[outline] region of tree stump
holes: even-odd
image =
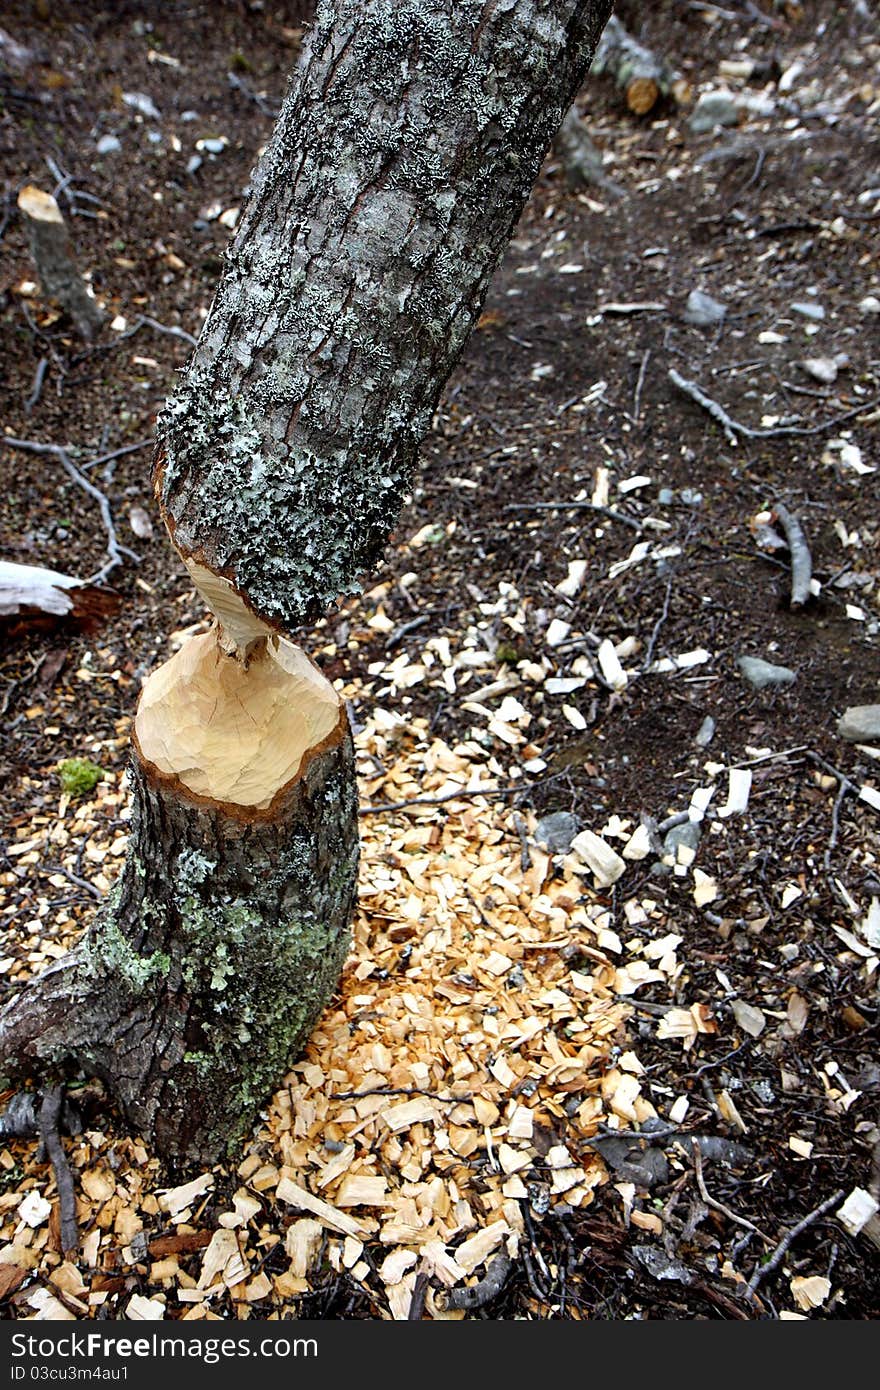
[[[106,1080],[126,1119],[167,1159],[211,1163],[241,1141],[269,1094],[295,1059],[334,987],[347,952],[359,861],[353,748],[346,712],[335,690],[297,647],[283,640],[266,643],[245,666],[222,654],[213,631],[192,640],[147,680],[137,711],[131,772],[134,796],[129,849],[123,874],[80,947],[29,985],[0,1012],[0,1067],[8,1078],[71,1063]]]
[[[91,295],[75,263],[65,222],[54,196],[28,184],[19,193],[17,203],[27,230],[30,251],[45,295],[59,304],[71,317],[80,335],[89,342],[103,323],[104,313]]]

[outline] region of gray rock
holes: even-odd
[[[800,366],[809,376],[823,384],[829,385],[835,383],[838,373],[838,363],[834,358],[824,357],[818,357],[801,360]]]
[[[695,508],[703,503],[703,493],[685,486],[681,491],[680,495],[682,503]]]
[[[744,678],[757,690],[775,686],[783,687],[793,684],[797,678],[796,672],[789,668],[771,663],[756,657],[743,656],[737,659],[737,665]]]
[[[848,742],[871,744],[880,743],[880,705],[863,705],[848,708],[837,722],[837,732],[840,737]]]
[[[671,827],[664,837],[663,848],[666,853],[675,856],[679,845],[683,845],[695,851],[699,846],[701,834],[699,825],[690,821],[686,821],[678,825]]]
[[[226,142],[222,139],[210,137],[199,142],[201,149],[207,153],[213,155],[219,155],[223,153],[226,147]]]
[[[580,826],[576,817],[569,812],[555,812],[542,817],[535,827],[535,841],[544,845],[552,853],[568,854],[572,842],[579,832]]]
[[[795,312],[811,320],[816,321],[824,320],[825,316],[825,310],[823,306],[815,301],[797,301],[791,303],[790,308]]]
[[[702,722],[698,731],[695,737],[695,742],[698,747],[705,748],[710,744],[715,734],[716,728],[716,722],[712,717],[707,715]]]
[[[635,1248],[633,1254],[653,1278],[660,1281],[672,1281],[687,1285],[693,1283],[693,1275],[681,1261],[668,1255],[659,1247],[645,1246]]]
[[[96,142],[96,152],[100,155],[105,155],[115,153],[122,149],[122,143],[115,135],[109,134],[105,134]]]
[[[714,326],[723,321],[726,316],[727,310],[726,306],[708,295],[698,290],[692,290],[689,295],[683,315],[684,321],[695,326],[704,327]]]
[[[190,157],[186,166],[186,172],[190,175],[194,175],[202,166],[203,162],[202,157],[196,154]]]
[[[122,99],[125,105],[148,119],[161,120],[161,114],[148,94],[134,92],[122,93]]]
[[[673,490],[667,487],[660,488],[658,495],[658,504],[666,506],[673,504],[674,496]]]
[[[739,120],[739,111],[736,103],[730,93],[722,91],[710,91],[701,95],[689,121],[689,127],[692,133],[699,134],[711,131],[718,126],[736,126]]]

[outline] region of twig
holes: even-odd
[[[773,1242],[755,1224],[733,1212],[730,1208],[710,1196],[705,1184],[702,1165],[702,1157],[699,1144],[696,1140],[692,1139],[691,1144],[695,1171],[698,1188],[701,1197],[707,1206],[717,1211],[734,1223],[760,1236],[769,1246]]]
[[[42,1099],[39,1117],[39,1130],[42,1142],[53,1169],[59,1197],[61,1224],[61,1242],[63,1253],[73,1251],[78,1247],[79,1237],[76,1216],[76,1204],[73,1180],[59,1133],[59,1127],[64,1100],[63,1088],[59,1086],[46,1090]]]
[[[521,847],[520,860],[521,873],[526,873],[531,866],[531,856],[525,823],[519,813],[515,812],[513,816],[513,824],[519,838]]]
[[[511,504],[503,508],[505,512],[537,511],[544,510],[591,510],[606,516],[612,520],[626,525],[640,532],[643,530],[642,524],[633,518],[610,508],[592,503],[585,500],[574,500],[533,503]]]
[[[35,375],[32,389],[24,404],[25,413],[29,414],[40,398],[45,378],[49,363],[47,357],[42,357],[38,364]]]
[[[738,447],[739,440],[737,432],[739,427],[719,404],[703,392],[697,384],[685,378],[673,368],[669,370],[669,377],[675,385],[709,413],[712,418],[722,427],[729,444],[733,447]]]
[[[450,1290],[445,1299],[445,1308],[455,1310],[474,1310],[487,1306],[500,1294],[511,1272],[512,1263],[508,1255],[502,1251],[497,1254],[488,1267],[486,1275],[476,1284],[470,1287]]]
[[[119,448],[108,453],[102,454],[82,464],[81,471],[90,470],[100,464],[105,464],[132,453],[153,446],[154,438],[150,437]]]
[[[99,902],[103,901],[104,895],[96,885],[68,870],[63,865],[45,867],[42,872],[46,875],[59,873],[75,885],[88,892]]]
[[[798,519],[782,503],[776,503],[772,509],[786,536],[791,560],[791,608],[802,607],[811,596],[812,559],[804,531]]]
[[[428,1267],[421,1267],[417,1273],[411,1296],[407,1320],[416,1321],[423,1319],[427,1291],[430,1275]]]
[[[832,820],[831,831],[825,852],[824,859],[825,868],[830,869],[831,854],[838,842],[839,834],[839,821],[843,801],[848,793],[858,797],[860,789],[846,775],[811,749],[806,749],[807,756],[828,774],[836,778],[839,784],[832,810]]]
[[[230,87],[238,91],[257,106],[261,114],[276,120],[279,113],[280,107],[263,97],[245,82],[235,72],[227,71],[227,79]]]
[[[708,412],[723,430],[728,441],[732,447],[737,447],[740,435],[749,439],[763,439],[777,437],[816,435],[836,427],[847,420],[875,407],[880,401],[880,397],[873,398],[851,409],[814,426],[779,426],[763,429],[754,429],[733,419],[721,405],[706,394],[698,384],[684,377],[673,368],[668,373],[670,381]]]
[[[669,615],[670,601],[673,581],[671,577],[667,582],[663,607],[660,615],[653,628],[642,667],[643,672],[647,672],[652,663],[654,651],[659,634]]]
[[[756,1268],[746,1288],[744,1296],[753,1299],[758,1286],[764,1278],[778,1267],[794,1240],[805,1230],[841,1202],[844,1195],[843,1189],[839,1189],[800,1221],[781,1239],[768,1260]]]
[[[646,349],[643,355],[634,395],[632,417],[634,423],[638,423],[640,412],[641,397],[646,375],[647,368],[651,357],[651,349]]]
[[[180,339],[195,347],[198,339],[180,327],[165,325],[149,316],[141,315],[138,321],[137,328],[144,326],[150,327],[157,331]]]
[[[500,796],[514,795],[534,789],[564,776],[565,771],[529,781],[518,779],[506,784],[496,784],[470,789],[464,788],[435,797],[415,797],[403,801],[371,804],[360,807],[359,815],[379,814],[397,811],[405,811],[414,806],[431,805],[440,805],[448,801],[489,795]]]
[[[61,446],[14,438],[8,435],[2,435],[0,441],[9,447],[44,455],[51,455],[56,458],[73,481],[97,501],[107,537],[108,562],[85,581],[94,584],[102,583],[116,567],[123,564],[123,556],[127,556],[136,563],[140,563],[140,556],[119,543],[113,520],[109,502],[105,494],[92,483],[74,464],[65,449]]]

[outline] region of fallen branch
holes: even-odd
[[[59,1196],[62,1252],[67,1253],[77,1249],[79,1238],[76,1216],[76,1201],[73,1180],[60,1136],[59,1130],[64,1102],[63,1087],[57,1086],[45,1092],[42,1099],[39,1116],[39,1131],[43,1146],[52,1166]]]
[[[628,108],[635,114],[644,115],[650,112],[662,96],[671,95],[679,102],[685,99],[689,85],[662,60],[634,38],[617,18],[612,17],[608,22],[600,40],[590,71],[592,75],[609,74],[624,93]]]
[[[810,436],[820,434],[839,425],[848,420],[873,408],[880,403],[880,397],[875,397],[851,409],[814,426],[779,426],[762,429],[755,429],[734,420],[720,404],[706,394],[698,384],[684,377],[673,368],[668,371],[669,379],[683,392],[709,413],[722,428],[731,447],[737,447],[740,435],[750,439],[762,439],[789,436]]]
[[[767,1261],[756,1268],[744,1292],[745,1297],[753,1299],[758,1286],[765,1277],[773,1272],[780,1264],[794,1240],[805,1230],[841,1202],[844,1196],[844,1191],[840,1189],[818,1206],[793,1227],[780,1241]]]
[[[140,556],[119,543],[108,499],[105,494],[88,479],[71,460],[67,451],[61,446],[14,438],[4,434],[0,439],[8,447],[43,455],[50,455],[57,458],[68,475],[75,483],[97,501],[107,537],[108,562],[84,582],[91,584],[101,584],[113,570],[124,563],[123,555],[136,563],[140,563]]]
[[[773,508],[775,516],[783,530],[788,544],[791,562],[791,608],[802,607],[811,596],[812,558],[805,534],[799,520],[782,503],[776,503]]]

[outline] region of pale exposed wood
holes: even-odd
[[[213,801],[266,810],[277,793],[295,778],[306,754],[326,740],[340,719],[340,701],[332,686],[299,648],[283,639],[267,642],[246,667],[222,651],[216,629],[190,640],[146,681],[134,725],[141,756],[161,773],[178,779],[188,790]]]
[[[71,622],[87,627],[119,606],[120,599],[117,594],[83,582],[78,578],[45,568],[0,561],[0,625],[11,623],[17,627],[32,621]]]
[[[246,661],[255,644],[266,638],[274,631],[250,610],[230,582],[190,557],[185,559],[185,564],[195,586],[207,606],[216,617],[220,627],[219,642],[224,651]]]

